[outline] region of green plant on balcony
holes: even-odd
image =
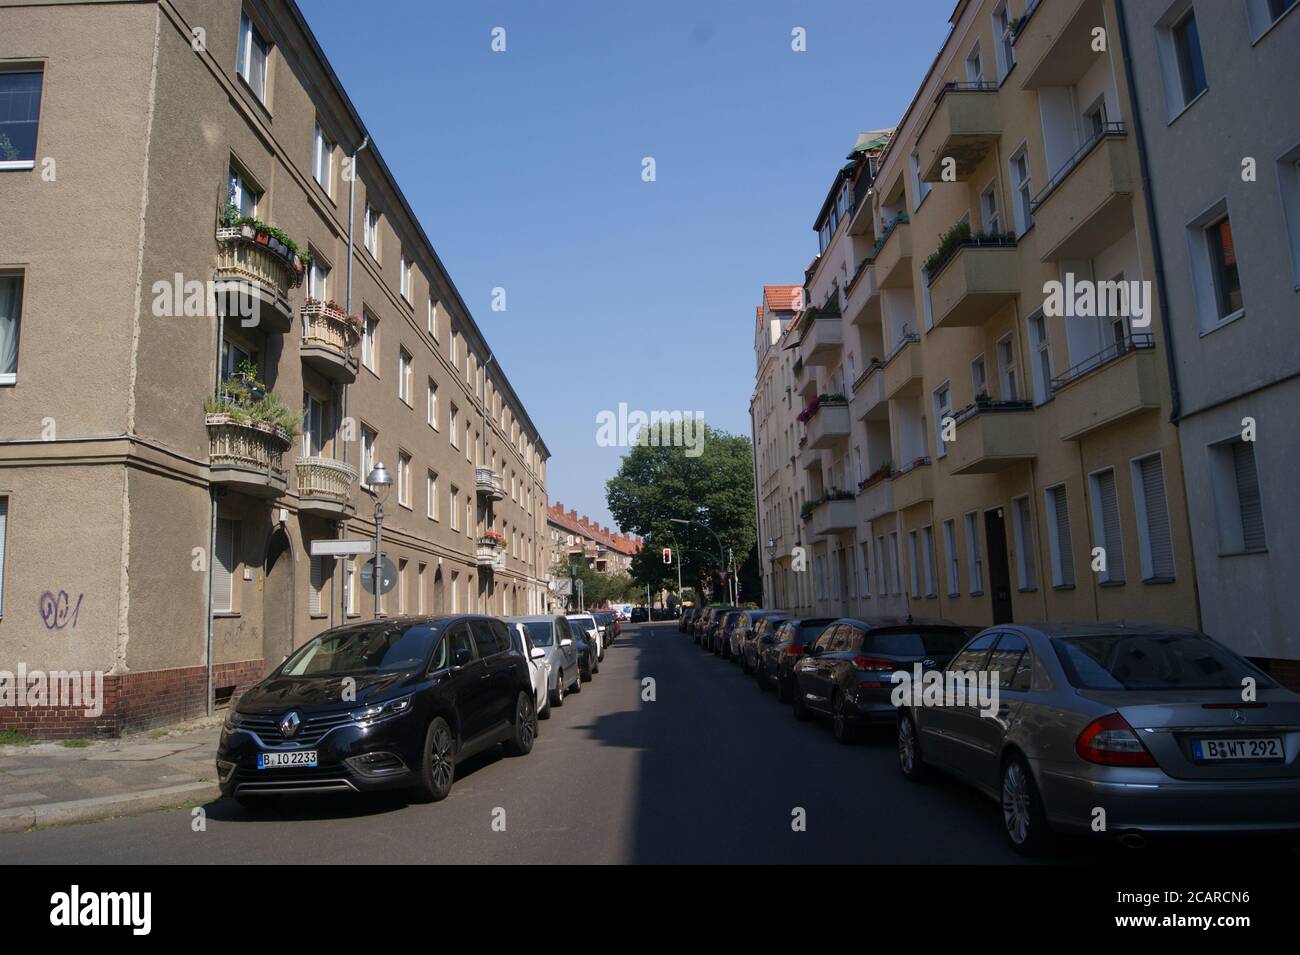
[[[288,406],[266,388],[259,378],[254,363],[246,360],[240,364],[236,372],[224,381],[220,395],[208,397],[205,402],[205,412],[210,415],[224,415],[236,424],[279,432],[286,440],[297,432],[301,422],[301,414]]]
[[[860,492],[893,474],[891,461],[885,460],[878,468],[873,471],[857,484]]]
[[[801,507],[800,513],[801,521],[806,523],[822,502],[821,498],[807,501]]]
[[[897,226],[902,224],[906,224],[910,221],[906,212],[899,212],[894,217],[885,227],[881,233],[874,246],[872,254],[873,259],[877,256],[892,233]]]
[[[824,393],[819,395],[818,400],[819,406],[847,404],[847,399],[843,393]]]
[[[221,226],[230,229],[240,229],[244,236],[262,245],[266,245],[291,264],[297,271],[302,272],[313,259],[310,252],[299,247],[296,242],[281,229],[263,222],[255,217],[240,214],[238,207],[228,202],[221,217]]]
[[[489,530],[478,536],[478,543],[484,545],[492,546],[503,549],[507,546],[507,538],[499,532],[493,530]]]
[[[972,237],[972,231],[969,222],[961,220],[940,237],[939,245],[934,252],[924,260],[922,268],[928,274],[932,274],[962,245],[970,241]]]

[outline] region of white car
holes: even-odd
[[[549,672],[551,665],[544,650],[533,645],[522,623],[510,623],[510,629],[513,648],[524,657],[528,664],[531,683],[533,689],[535,711],[539,718],[550,718]]]
[[[592,662],[591,671],[593,675],[598,671],[598,662],[604,658],[604,643],[602,639],[599,625],[590,613],[565,615],[572,625],[579,628],[586,636],[591,645],[596,648],[596,659]]]

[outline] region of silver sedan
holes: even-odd
[[[932,766],[959,777],[1001,803],[1006,833],[1014,849],[1030,856],[1050,851],[1054,833],[1103,834],[1129,845],[1142,844],[1151,834],[1300,832],[1300,698],[1244,659],[1203,633],[1167,627],[1114,624],[997,625],[978,634],[948,664],[945,683],[957,686],[956,674],[997,674],[998,696],[955,703],[958,693],[943,699],[943,705],[907,694],[897,716],[898,763],[905,776],[916,781]]]

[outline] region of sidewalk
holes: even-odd
[[[25,745],[0,745],[0,833],[21,831],[36,826],[93,820],[219,797],[214,760],[223,717],[203,718],[118,739],[89,742],[79,749],[51,741]]]

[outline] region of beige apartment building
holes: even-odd
[[[95,719],[72,707],[5,707],[0,725],[49,736],[108,733],[203,713],[210,689],[218,702],[232,697],[316,632],[375,612],[354,560],[311,556],[312,541],[374,538],[375,502],[365,479],[381,461],[395,482],[383,503],[383,541],[396,578],[383,599],[382,614],[471,610],[517,614],[546,607],[546,447],[295,4],[268,1],[12,3],[0,10],[0,148],[0,572],[0,669],[104,671],[107,708]]]
[[[1151,232],[1132,127],[1133,110],[1112,0],[1041,0],[1028,18],[1021,0],[962,0],[952,13],[950,33],[901,121],[882,146],[861,137],[816,220],[820,253],[807,272],[805,307],[775,345],[793,351],[793,402],[779,412],[796,417],[802,527],[812,599],[800,607],[817,613],[943,617],[973,626],[1012,621],[1123,619],[1198,625],[1197,599],[1177,431],[1171,421],[1167,318],[1155,293]],[[1093,281],[1131,284],[1099,286],[1115,299],[1099,311],[1071,294]],[[1048,293],[1057,281],[1077,314],[1060,315]]]
[[[581,558],[598,573],[609,575],[619,574],[630,575],[632,559],[642,546],[642,541],[633,535],[624,535],[598,523],[572,509],[566,511],[562,502],[557,501],[547,509],[548,562],[546,570],[553,572],[557,566],[571,562]],[[571,585],[568,577],[552,573],[550,581],[552,600],[559,606],[569,594]]]

